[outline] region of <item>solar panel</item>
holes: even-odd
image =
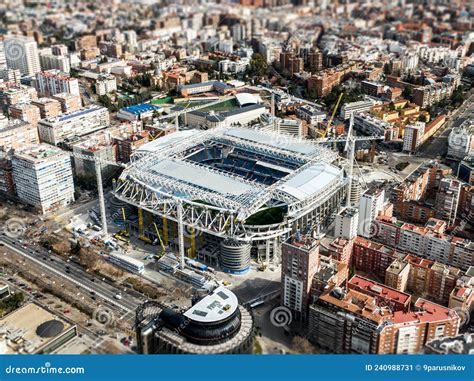
[[[228,299],[228,295],[225,293],[221,291],[220,291],[216,294],[219,296],[223,299],[225,300]]]

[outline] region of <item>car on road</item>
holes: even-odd
[[[114,297],[115,299],[120,300],[122,299],[122,295],[119,293],[120,294],[116,294]]]

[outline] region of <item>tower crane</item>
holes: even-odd
[[[122,167],[123,168],[127,166],[125,164],[96,157],[88,155],[75,152],[71,152],[65,151],[71,157],[87,161],[93,161],[95,165],[96,178],[98,195],[99,199],[99,205],[101,217],[101,221],[103,232],[104,239],[108,237],[108,233],[106,215],[105,201],[103,188],[102,171],[101,173],[102,165],[104,164]]]
[[[361,141],[368,141],[383,140],[386,138],[383,136],[354,136],[353,133],[354,113],[351,113],[349,127],[347,137],[318,139],[314,140],[318,143],[333,143],[344,142],[345,146],[344,151],[347,152],[347,158],[349,162],[348,175],[348,181],[346,203],[347,208],[351,205],[350,202],[354,163],[355,161],[355,148],[356,142]]]
[[[329,132],[336,113],[340,103],[344,95],[344,92],[342,92],[339,96],[332,113],[330,119],[329,119],[327,127],[322,137],[326,137]]]
[[[162,250],[160,256],[160,258],[164,255],[166,254],[166,248],[159,232],[159,230],[155,222],[153,222],[154,227],[160,244]]]

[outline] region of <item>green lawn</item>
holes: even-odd
[[[212,106],[201,109],[201,111],[210,111],[223,112],[227,111],[232,110],[238,107],[237,101],[234,99],[232,99],[219,103]]]
[[[161,98],[152,100],[151,103],[151,104],[155,105],[166,104],[170,104],[174,103],[174,98],[170,96],[169,97]]]

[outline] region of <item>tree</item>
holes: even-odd
[[[23,304],[24,298],[24,294],[22,293],[16,293],[0,301],[0,315],[2,315],[8,313],[17,309]]]
[[[292,347],[293,351],[294,351],[301,354],[312,354],[316,352],[316,351],[313,345],[306,338],[299,336],[295,336],[292,341]]]
[[[421,114],[418,119],[418,121],[423,122],[425,122],[426,124],[427,120],[427,116],[423,114]]]
[[[254,53],[250,62],[249,68],[248,70],[250,75],[252,75],[258,77],[262,77],[266,75],[268,70],[268,65],[265,59],[262,55],[258,53]]]
[[[413,93],[412,88],[409,86],[405,86],[403,91],[402,94],[404,98],[411,98]]]
[[[462,86],[458,86],[454,91],[451,97],[451,102],[453,106],[457,107],[461,106],[465,99]]]

